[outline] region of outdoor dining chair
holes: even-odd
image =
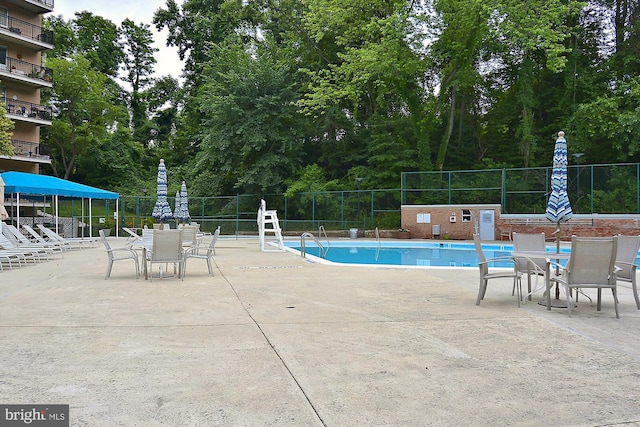
[[[218,226],[209,244],[201,244],[195,245],[189,248],[185,251],[184,268],[186,272],[187,261],[191,258],[201,259],[205,259],[207,263],[209,274],[213,276],[214,275],[213,268],[213,256],[215,253],[215,246],[220,234],[220,226]]]
[[[186,251],[190,247],[197,245],[197,232],[196,227],[188,225],[184,225],[179,229],[182,231],[183,245]]]
[[[634,296],[638,310],[640,308],[640,301],[636,284],[637,266],[635,262],[638,256],[638,252],[640,249],[640,236],[630,236],[618,235],[616,262],[615,263],[618,268],[616,275],[617,280],[631,283]]]
[[[546,248],[545,233],[521,233],[513,232],[512,236],[514,252],[545,252]],[[544,276],[544,272],[546,268],[546,259],[531,259],[520,257],[517,260],[516,270],[527,275],[528,291],[529,299],[531,299],[531,294],[532,290],[531,281],[531,276]],[[515,295],[515,285],[511,294]]]
[[[587,288],[597,289],[597,311],[601,311],[601,295],[602,289],[611,289],[613,295],[616,318],[619,318],[616,275],[616,260],[618,236],[610,237],[582,237],[572,236],[570,257],[566,267],[553,263],[563,274],[555,280],[564,287],[567,300],[567,307],[570,318],[574,305],[572,291],[581,292]]]
[[[105,280],[109,278],[112,270],[113,263],[116,261],[131,259],[134,261],[136,269],[136,278],[138,278],[140,269],[139,268],[138,254],[130,246],[112,248],[103,230],[99,230],[99,236],[106,250],[108,258],[108,263],[105,275]]]
[[[160,278],[163,278],[164,274],[163,266],[170,264],[174,264],[174,275],[177,269],[177,274],[184,280],[184,253],[182,243],[182,231],[173,229],[175,230],[153,230],[153,240],[151,250],[145,249],[146,254],[145,259],[145,274],[152,270],[153,264],[160,264]],[[153,274],[148,274],[149,278],[153,279]]]
[[[480,239],[478,234],[474,234],[473,239],[478,258],[478,264],[480,276],[479,290],[477,298],[476,305],[480,305],[481,300],[485,297],[487,287],[489,279],[501,279],[508,278],[513,280],[513,286],[516,287],[518,306],[520,308],[521,295],[522,291],[521,286],[521,279],[522,273],[516,269],[517,260],[509,256],[486,258],[482,247]],[[489,270],[489,262],[506,262],[514,266],[506,270],[502,269],[491,272]]]

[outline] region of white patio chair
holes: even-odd
[[[482,248],[480,239],[478,234],[473,234],[474,242],[479,261],[478,263],[480,276],[479,290],[476,305],[480,305],[481,300],[485,297],[487,285],[490,279],[501,279],[508,278],[513,280],[513,286],[516,287],[518,307],[520,307],[521,295],[521,273],[516,268],[517,260],[510,256],[496,257],[488,259],[485,256]],[[497,261],[513,264],[513,268],[491,272],[489,272],[488,264]]]
[[[209,244],[198,244],[190,248],[185,251],[184,268],[186,273],[187,261],[191,258],[201,259],[205,259],[207,263],[209,274],[213,276],[214,275],[213,262],[213,255],[215,255],[215,244],[216,244],[220,234],[220,226],[218,226]]]
[[[188,225],[184,225],[179,229],[182,231],[183,245],[185,250],[192,246],[196,246],[198,242],[197,241],[197,231],[196,227]]]
[[[534,233],[533,234],[512,232],[512,239],[514,247],[514,252],[545,252],[546,248],[545,233]],[[528,298],[531,299],[531,294],[532,290],[531,281],[531,276],[544,276],[544,272],[546,268],[546,259],[531,259],[520,257],[517,260],[516,270],[527,275],[528,291]],[[515,285],[512,294],[515,295]]]
[[[151,250],[146,249],[145,266],[145,274],[153,269],[153,264],[161,264],[160,269],[160,278],[162,278],[164,270],[161,266],[171,263],[174,265],[174,275],[176,272],[176,266],[178,275],[184,280],[184,267],[183,263],[184,257],[184,253],[182,245],[182,234],[181,230],[153,230],[153,240]],[[153,274],[148,274],[149,278],[153,279]]]
[[[634,296],[638,310],[640,308],[640,300],[638,294],[636,281],[637,271],[637,266],[635,262],[638,256],[638,252],[640,249],[640,236],[628,236],[618,235],[616,262],[615,263],[619,270],[617,271],[616,276],[617,280],[619,280],[631,283]]]
[[[108,258],[108,263],[105,275],[105,280],[109,278],[112,270],[113,263],[116,261],[131,259],[134,261],[136,270],[136,278],[138,278],[140,273],[138,255],[135,250],[128,246],[112,248],[103,230],[99,230],[99,236],[106,250]]]
[[[591,237],[579,237],[573,236],[571,243],[571,255],[566,267],[553,263],[563,274],[554,280],[563,285],[567,300],[568,313],[570,318],[574,305],[572,291],[580,292],[584,289],[591,288],[597,289],[597,311],[601,311],[601,289],[612,289],[616,318],[619,318],[616,275],[616,259],[618,236],[601,238]]]

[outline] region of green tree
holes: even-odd
[[[213,49],[206,73],[207,81],[198,99],[204,125],[200,134],[203,151],[198,158],[202,175],[199,179],[199,186],[207,185],[215,192],[234,192],[259,193],[284,191],[286,181],[300,165],[300,154],[303,148],[296,124],[298,116],[294,103],[299,97],[291,64],[279,58],[271,43],[256,46],[250,53],[240,44],[220,45]]]
[[[302,34],[321,59],[313,68],[306,68],[309,80],[303,98],[297,103],[302,111],[311,117],[323,119],[336,128],[324,133],[334,139],[327,141],[326,164],[341,165],[332,175],[340,177],[352,166],[368,164],[371,151],[382,153],[387,147],[386,138],[372,138],[373,127],[385,133],[392,129],[397,129],[394,125],[401,116],[406,118],[404,125],[412,135],[403,134],[404,144],[412,149],[415,162],[406,167],[430,169],[431,163],[424,125],[426,118],[423,106],[424,88],[421,84],[426,64],[420,59],[410,41],[410,34],[419,32],[415,24],[420,19],[414,12],[413,5],[401,0],[372,2],[321,0],[304,3],[307,8],[302,21],[303,27]],[[406,153],[402,150],[386,152],[387,160],[402,162]],[[384,172],[377,163],[367,165],[377,172]],[[384,144],[377,148],[370,146],[378,143]],[[381,123],[388,120],[388,125]]]
[[[48,60],[47,65],[53,69],[55,83],[50,95],[49,100],[56,114],[53,120],[53,125],[43,131],[43,138],[54,150],[54,156],[52,160],[55,175],[70,179],[74,174],[78,157],[84,155],[91,155],[97,143],[106,139],[110,131],[128,122],[126,111],[114,104],[113,95],[109,90],[108,77],[92,69],[88,60],[82,56],[76,55],[69,60],[53,58]]]
[[[511,94],[507,99],[515,101],[518,115],[515,120],[516,136],[525,167],[528,167],[531,159],[537,148],[536,116],[539,106],[536,88],[540,78],[540,70],[547,69],[556,73],[564,70],[567,59],[566,37],[569,32],[565,22],[578,12],[584,3],[571,0],[535,0],[524,2],[509,0],[495,0],[495,11],[489,24],[493,31],[493,48],[497,50],[494,57],[499,59],[505,64],[503,76],[511,82],[508,92]]]
[[[131,117],[131,126],[135,140],[147,146],[152,136],[149,132],[150,126],[148,118],[148,103],[144,91],[152,85],[153,81],[152,75],[154,70],[155,59],[153,54],[159,50],[152,47],[153,38],[148,24],[136,25],[131,19],[125,19],[122,23],[120,28],[121,38],[121,43],[124,49],[124,69],[126,73],[123,80],[132,87],[129,99],[129,106]]]
[[[481,120],[472,113],[478,109],[473,108],[479,103],[482,94],[478,89],[484,85],[478,67],[480,63],[484,45],[487,41],[489,9],[484,1],[474,0],[439,0],[435,6],[438,13],[434,21],[434,30],[438,31],[439,35],[431,47],[429,60],[433,65],[433,69],[439,73],[440,88],[434,114],[444,122],[444,134],[440,143],[435,164],[436,169],[443,170],[452,135],[457,131],[459,142],[464,139],[463,133],[469,134],[464,118],[471,115],[476,120]],[[475,129],[475,122],[471,122],[471,129]],[[446,114],[447,107],[450,112]]]
[[[13,121],[6,116],[6,108],[0,108],[0,154],[11,156],[15,155],[14,145],[13,147],[12,140],[13,130],[15,126]]]
[[[77,51],[73,53],[82,53],[89,61],[92,68],[106,75],[114,77],[118,74],[119,68],[124,59],[124,54],[122,46],[119,41],[119,35],[118,28],[114,23],[109,20],[86,11],[76,13],[76,17],[74,21],[74,28],[77,40]]]

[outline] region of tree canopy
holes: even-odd
[[[168,29],[167,45],[177,47],[184,66],[181,79],[154,75],[155,50],[150,47],[152,34],[148,23],[114,23],[85,11],[68,21],[53,16],[45,23],[55,31],[55,48],[48,56],[46,65],[54,69],[55,87],[46,95],[54,107],[53,127],[43,133],[43,142],[53,147],[54,172],[139,195],[163,156],[176,183],[188,180],[193,195],[209,195],[303,191],[327,184],[334,189],[354,189],[356,176],[365,188],[399,188],[401,172],[549,165],[556,132],[565,130],[570,152],[584,152],[583,163],[640,161],[640,5],[624,0],[533,0],[525,2],[509,0],[257,0],[241,1],[169,0],[155,12],[152,24],[159,30]]]

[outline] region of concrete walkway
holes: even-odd
[[[291,253],[259,253],[257,239],[218,241],[215,277],[208,276],[204,260],[190,260],[186,278],[136,279],[132,261],[115,262],[110,280],[103,280],[107,261],[103,247],[66,252],[64,258],[0,273],[0,404],[69,403],[71,426],[465,426],[473,425],[576,426],[640,425],[640,316],[627,283],[620,283],[620,320],[615,319],[611,293],[603,293],[603,311],[582,301],[569,319],[565,308],[550,311],[534,302],[517,309],[509,281],[491,282],[481,307],[476,305],[478,273],[476,269],[404,269],[329,266],[311,263]],[[125,240],[112,238],[113,246],[123,245]]]

